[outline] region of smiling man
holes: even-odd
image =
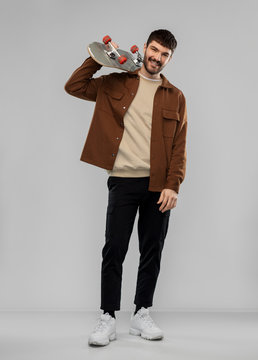
[[[89,345],[107,345],[112,340],[116,339],[116,322],[115,311],[120,310],[123,263],[127,252],[136,214],[139,209],[138,227],[139,247],[140,255],[135,296],[134,300],[135,308],[131,315],[129,333],[133,335],[139,335],[148,340],[162,339],[164,335],[162,330],[158,327],[150,316],[148,308],[152,306],[154,293],[160,269],[161,256],[168,228],[171,209],[175,208],[180,185],[185,178],[186,164],[186,147],[187,119],[186,102],[183,92],[168,81],[161,72],[171,60],[178,41],[169,30],[160,29],[152,32],[144,46],[144,56],[143,65],[134,72],[115,72],[95,78],[91,77],[102,67],[89,56],[73,73],[65,85],[65,92],[82,99],[96,102],[92,120],[80,160],[107,170],[108,203],[106,215],[105,243],[102,250],[101,287],[101,302],[100,307],[103,311],[94,330],[89,337]]]
[[[172,50],[165,47],[158,43],[157,41],[153,40],[149,46],[147,48],[147,44],[144,45],[144,58],[143,63],[144,65],[139,72],[146,76],[153,79],[159,79],[161,78],[160,73],[170,60],[172,57]]]

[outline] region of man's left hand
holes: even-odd
[[[178,195],[174,190],[170,189],[163,189],[160,195],[160,197],[157,203],[157,204],[161,202],[162,202],[160,207],[159,210],[163,212],[164,212],[175,207],[177,202],[177,195]]]

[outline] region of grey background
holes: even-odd
[[[101,251],[104,244],[105,221],[108,191],[106,170],[79,161],[94,109],[94,104],[68,95],[63,88],[66,81],[88,56],[87,45],[94,40],[100,41],[108,33],[124,50],[136,43],[143,54],[143,45],[152,29],[167,28],[175,35],[178,45],[173,58],[163,72],[173,84],[181,89],[186,96],[188,113],[187,170],[185,180],[181,186],[177,206],[171,213],[169,229],[162,256],[161,269],[154,297],[153,309],[159,310],[196,309],[257,310],[258,293],[257,230],[257,113],[257,1],[132,1],[128,4],[113,0],[109,2],[65,1],[13,1],[0,2],[1,30],[1,82],[1,175],[0,310],[41,309],[98,310],[100,305],[100,285]],[[139,255],[136,227],[138,213],[126,259],[124,263],[121,310],[132,310]],[[115,71],[104,67],[95,76]]]

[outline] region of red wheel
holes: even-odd
[[[109,44],[107,43],[111,41],[111,40],[110,36],[106,35],[107,36],[103,37],[103,41],[105,44]]]
[[[122,64],[126,62],[127,60],[127,58],[126,57],[122,55],[123,56],[119,56],[118,60],[120,64]]]
[[[132,53],[134,53],[138,51],[140,49],[135,45],[133,45],[130,50],[131,50]]]

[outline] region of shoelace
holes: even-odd
[[[104,331],[107,327],[107,322],[105,320],[101,319],[99,319],[99,321],[96,326],[94,330],[94,332],[96,332],[100,331],[100,332]]]
[[[139,317],[142,318],[145,323],[150,327],[154,327],[156,326],[153,320],[150,316],[151,315],[146,314],[142,315],[144,314],[139,314]]]

